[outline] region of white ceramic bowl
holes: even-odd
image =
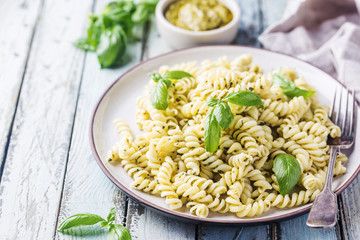
[[[177,0],[160,0],[157,6],[155,11],[157,27],[159,32],[161,36],[167,43],[171,47],[176,49],[188,47],[201,45],[216,44],[228,44],[232,42],[235,38],[238,30],[238,26],[240,19],[240,9],[238,5],[235,0],[217,0],[225,6],[231,11],[233,15],[233,19],[226,25],[220,28],[212,30],[204,31],[198,31],[200,32],[186,30],[178,27],[168,22],[164,15],[164,13],[170,4]]]

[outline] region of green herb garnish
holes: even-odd
[[[296,97],[302,96],[305,98],[310,97],[317,92],[315,91],[311,91],[303,89],[298,88],[294,83],[286,79],[283,75],[276,73],[273,76],[273,84],[278,84],[286,96],[291,98]]]
[[[153,107],[159,110],[165,110],[168,106],[168,89],[171,85],[172,83],[171,79],[181,79],[187,77],[192,77],[192,75],[186,72],[182,71],[169,71],[162,76],[158,73],[150,73],[149,76],[153,81],[157,83],[153,88],[151,92],[151,103]]]
[[[62,222],[59,227],[58,231],[64,234],[81,236],[83,234],[89,235],[89,232],[85,231],[87,227],[95,225],[100,223],[100,225],[103,229],[109,227],[108,238],[110,239],[127,240],[131,240],[131,236],[129,232],[125,227],[120,224],[114,223],[115,219],[115,208],[112,208],[109,213],[106,220],[100,216],[95,214],[87,213],[77,214],[69,217]]]
[[[214,152],[218,148],[220,140],[221,134],[220,126],[214,114],[214,109],[212,109],[210,113],[207,117],[206,119],[205,126],[205,134],[204,139],[205,143],[205,147],[208,152]]]
[[[120,65],[124,62],[124,58],[128,41],[137,39],[132,32],[134,26],[141,24],[148,20],[151,15],[155,10],[158,0],[150,0],[142,1],[136,4],[134,1],[129,1],[124,0],[111,2],[103,10],[102,14],[98,15],[93,14],[89,16],[89,26],[87,32],[87,37],[79,39],[74,42],[74,45],[82,50],[96,52],[98,57],[98,60],[102,68],[114,67]]]
[[[247,91],[239,91],[237,92],[228,94],[226,97],[220,100],[213,98],[208,99],[207,106],[214,107],[208,115],[206,119],[205,126],[205,147],[206,151],[210,152],[214,152],[218,148],[220,140],[221,132],[220,128],[225,131],[231,124],[234,118],[229,105],[228,102],[241,106],[261,106],[263,109],[263,104],[259,96],[255,93]]]
[[[299,180],[301,173],[301,168],[299,163],[293,155],[287,154],[281,154],[275,157],[273,164],[273,168],[279,185],[280,194],[284,195],[288,194],[291,190],[297,183]]]

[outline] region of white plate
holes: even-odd
[[[342,87],[340,83],[324,72],[309,64],[289,56],[256,48],[240,46],[205,46],[180,50],[159,56],[140,63],[129,70],[117,79],[106,91],[97,104],[91,120],[90,133],[90,140],[93,152],[100,166],[106,175],[121,189],[144,204],[164,213],[190,220],[194,220],[219,223],[254,223],[278,220],[290,217],[302,213],[309,210],[311,203],[303,206],[284,209],[273,208],[268,212],[256,217],[250,218],[237,218],[234,213],[224,214],[210,213],[208,218],[203,219],[193,215],[186,211],[181,212],[172,210],[168,207],[163,198],[158,197],[135,190],[130,187],[132,180],[121,167],[120,164],[116,165],[107,163],[106,160],[107,152],[118,139],[117,134],[112,123],[113,119],[120,118],[126,120],[135,136],[140,132],[135,122],[136,104],[136,99],[144,90],[145,86],[149,80],[148,73],[156,70],[162,65],[173,65],[178,63],[197,60],[199,63],[203,60],[208,59],[216,59],[223,56],[227,56],[231,60],[240,55],[245,53],[253,55],[253,62],[260,65],[265,73],[281,66],[287,66],[295,68],[299,74],[305,78],[307,82],[317,88],[321,103],[329,105],[335,89],[338,87]],[[356,176],[360,169],[360,146],[355,144],[354,149],[350,155],[349,160],[346,164],[347,170],[346,174],[336,177],[333,183],[333,187],[338,193],[344,189]],[[359,127],[356,132],[359,133],[360,129]],[[358,117],[358,127],[360,122]]]

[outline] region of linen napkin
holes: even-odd
[[[311,63],[327,72],[350,88],[355,88],[360,94],[360,0],[290,0],[285,10],[285,14],[280,22],[266,29],[259,39],[265,48],[275,51],[281,52],[292,55]]]

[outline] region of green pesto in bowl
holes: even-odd
[[[222,4],[215,0],[180,0],[170,4],[170,5],[165,12],[165,18],[171,23],[176,26],[186,30],[195,31],[204,31],[216,29],[220,28],[226,25],[233,19],[233,15],[231,11],[226,7]]]

